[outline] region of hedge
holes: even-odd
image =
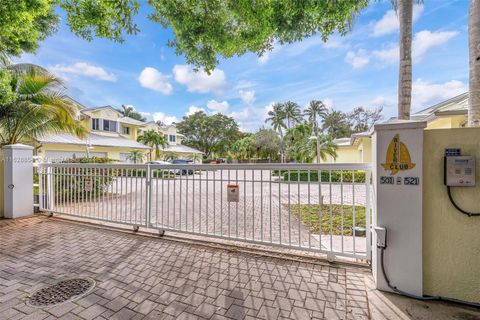
[[[87,199],[99,197],[105,194],[115,178],[118,174],[118,170],[109,168],[68,168],[56,167],[52,168],[54,188],[56,202],[63,202],[67,199],[73,201],[81,199]],[[64,160],[63,163],[110,163],[116,161],[112,159],[104,157],[82,157]],[[88,181],[90,181],[91,188],[86,188]]]
[[[318,171],[314,170],[310,171],[301,170],[303,171],[291,170],[282,170],[281,174],[283,181],[290,181],[294,182],[299,181],[309,181],[318,182]],[[349,183],[353,182],[353,172],[349,170],[350,171],[334,170],[331,171],[327,170],[321,170],[321,182],[342,182]],[[355,171],[354,183],[365,183],[365,171]],[[278,175],[278,170],[274,174]],[[330,171],[331,173],[331,181],[330,178]],[[309,171],[310,173],[310,180],[309,177]]]

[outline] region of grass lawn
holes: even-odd
[[[343,223],[343,235],[347,235],[349,236],[353,235],[352,231],[353,221],[353,207],[350,205],[345,205],[343,206],[334,204],[332,205],[323,205],[321,210],[322,214],[322,234],[330,234],[330,209],[332,212],[332,234],[337,235],[342,235],[342,221]],[[318,234],[319,232],[319,205],[295,204],[290,205],[291,213],[298,218],[300,210],[301,221],[303,222],[305,226],[310,226],[311,233]],[[355,206],[355,226],[365,228],[366,222],[365,207],[361,206]],[[288,204],[283,206],[288,210]],[[343,213],[343,220],[342,217],[342,211]]]

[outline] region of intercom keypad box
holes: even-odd
[[[475,156],[447,156],[446,159],[446,186],[475,186]]]

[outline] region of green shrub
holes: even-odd
[[[307,181],[318,182],[318,171],[316,170],[307,171],[303,170],[300,171],[296,170],[282,170],[281,174],[284,181],[289,181],[293,182],[298,181]],[[342,182],[349,183],[353,182],[353,171],[336,170],[328,171],[330,170],[321,170],[321,182]],[[365,171],[355,171],[355,175],[354,180],[355,183],[365,183]],[[278,170],[275,174],[278,175]],[[330,173],[331,171],[331,181],[330,178]],[[308,176],[310,171],[310,177]]]
[[[118,174],[118,170],[113,168],[83,168],[61,167],[54,167],[51,169],[54,179],[52,180],[56,203],[68,201],[76,201],[92,199],[103,196],[107,193],[108,189]],[[114,162],[115,160],[104,157],[81,157],[79,158],[74,158],[63,161],[62,163],[100,163],[102,164]],[[46,186],[46,176],[44,176],[44,186]]]
[[[85,157],[73,158],[65,160],[61,163],[110,163],[118,161],[107,157],[97,157],[93,156],[95,157]]]

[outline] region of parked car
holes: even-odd
[[[177,174],[186,175],[190,175],[194,174],[194,170],[190,169],[177,169],[175,173]],[[181,159],[173,159],[175,160],[171,160],[171,164],[175,164],[186,165],[193,163],[192,162],[187,160]]]
[[[156,160],[154,161],[149,161],[145,163],[148,164],[153,164],[166,165],[170,165],[171,163],[166,161]]]

